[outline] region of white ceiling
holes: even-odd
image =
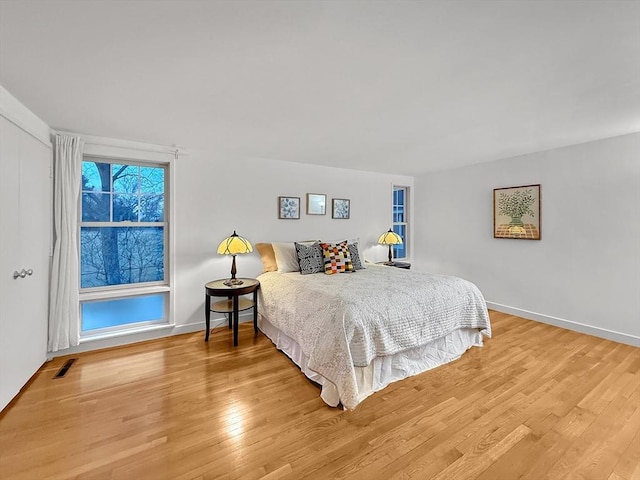
[[[0,1],[0,83],[53,128],[103,136],[249,156],[413,175],[640,131],[640,4],[637,0],[459,1],[113,1]]]

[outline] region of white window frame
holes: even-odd
[[[80,324],[80,341],[91,341],[129,333],[136,333],[175,326],[175,306],[173,285],[175,284],[175,256],[172,251],[175,240],[175,233],[171,227],[175,210],[175,203],[172,193],[175,189],[174,163],[178,158],[178,154],[185,154],[174,147],[160,146],[93,136],[79,135],[85,142],[82,159],[102,160],[108,163],[115,163],[145,166],[163,166],[165,170],[164,217],[164,281],[101,287],[79,288],[80,303],[98,300],[106,300],[160,293],[165,293],[165,318],[160,321],[132,323],[98,330],[83,331]],[[77,231],[80,251],[80,228],[83,224],[80,214]],[[144,226],[145,222],[122,222],[131,226]],[[91,222],[92,225],[98,226],[98,222]],[[79,213],[82,207],[80,198]],[[108,226],[111,222],[103,224]]]
[[[404,226],[405,232],[404,239],[403,237],[405,255],[402,257],[396,257],[396,252],[394,247],[394,257],[401,261],[410,258],[410,228],[409,217],[410,207],[409,203],[410,187],[405,185],[393,185],[392,187],[392,196],[391,194],[392,202],[392,230],[395,230],[396,225]],[[404,222],[398,222],[394,221],[394,213],[396,205],[395,200],[395,190],[404,190]]]

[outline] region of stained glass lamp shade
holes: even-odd
[[[223,255],[231,255],[233,256],[231,271],[231,278],[225,281],[224,284],[228,286],[241,285],[243,281],[236,279],[236,262],[235,257],[239,254],[251,253],[253,250],[251,243],[246,239],[237,235],[236,231],[234,230],[233,234],[222,241],[218,246],[217,253]]]
[[[392,245],[402,244],[403,242],[402,238],[390,228],[387,232],[385,232],[380,236],[378,240],[378,244],[387,245],[389,246],[388,260],[387,265],[394,265],[393,261],[392,250]]]

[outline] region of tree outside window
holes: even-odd
[[[109,163],[98,160],[84,159],[82,174],[82,197],[80,243],[81,289],[89,288],[155,282],[163,282],[165,278],[165,166],[148,166],[120,163]]]

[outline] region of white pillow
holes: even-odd
[[[277,267],[279,273],[299,272],[300,268],[298,263],[297,254],[294,243],[273,242],[272,245],[275,255]]]

